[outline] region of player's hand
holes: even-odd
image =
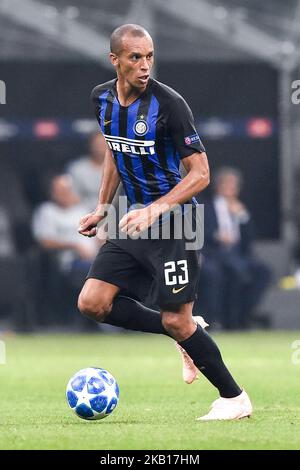
[[[98,223],[102,220],[103,217],[95,214],[93,213],[89,213],[80,219],[78,230],[79,233],[85,236],[89,237],[93,237],[96,235],[97,231],[97,227]]]
[[[153,211],[150,205],[146,207],[141,209],[133,210],[128,213],[124,215],[119,224],[121,231],[126,233],[134,238],[138,236],[140,232],[142,232],[152,225],[155,221],[157,217],[154,210]]]

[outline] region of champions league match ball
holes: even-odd
[[[67,401],[70,407],[78,417],[88,420],[97,420],[102,419],[110,415],[117,406],[119,399],[119,387],[114,377],[105,369],[91,367],[78,371],[69,381],[66,388],[66,395]]]

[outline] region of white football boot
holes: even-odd
[[[235,420],[251,416],[253,410],[251,402],[248,395],[244,389],[241,394],[236,397],[230,398],[225,398],[221,397],[216,400],[212,403],[210,411],[205,415],[196,419],[200,421],[223,420]]]
[[[187,384],[191,384],[192,383],[196,380],[198,379],[198,370],[193,361],[186,351],[177,343],[176,342],[176,346],[181,355],[183,363],[183,369],[182,373],[183,379]],[[196,324],[198,324],[204,329],[209,326],[205,321],[203,317],[201,316],[194,316],[193,318]]]

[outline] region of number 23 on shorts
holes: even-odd
[[[184,260],[173,261],[169,261],[164,263],[164,267],[165,285],[183,285],[189,282],[188,274],[187,261],[183,259]]]

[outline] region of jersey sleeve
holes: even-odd
[[[168,120],[168,129],[174,144],[179,153],[181,159],[191,155],[196,152],[205,152],[205,149],[202,143],[195,127],[193,115],[191,110],[185,100],[181,97],[173,101]]]
[[[100,113],[100,105],[99,98],[98,87],[95,87],[92,91],[90,96],[94,109],[95,116],[98,122],[101,131]]]

